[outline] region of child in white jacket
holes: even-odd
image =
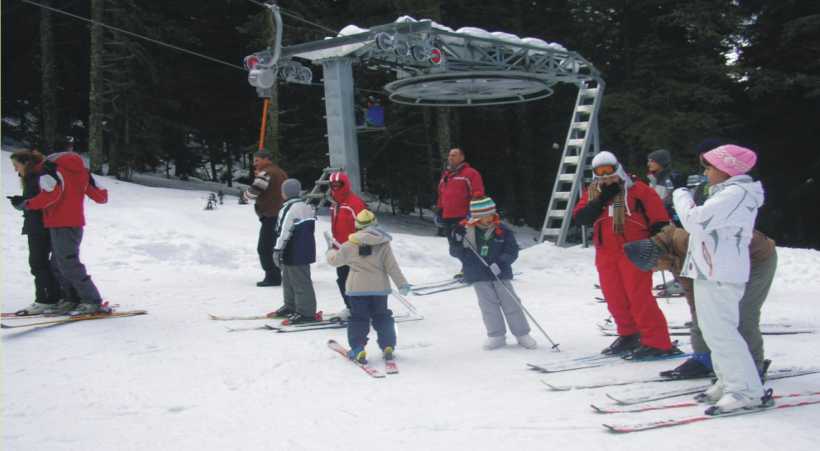
[[[735,145],[724,145],[704,153],[701,158],[710,187],[710,198],[701,206],[696,206],[688,189],[679,187],[673,194],[674,206],[683,226],[690,234],[687,252],[681,275],[694,279],[695,302],[698,320],[704,339],[711,350],[717,382],[696,399],[716,404],[705,413],[717,414],[754,406],[770,401],[770,397],[764,397],[764,390],[756,367],[746,344],[738,331],[739,306],[750,272],[749,246],[753,233],[757,212],[764,202],[763,186],[746,174],[756,163],[756,154],[751,150]]]

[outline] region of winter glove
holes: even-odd
[[[458,231],[455,227],[451,232],[451,237],[453,242],[456,243],[462,243],[464,238],[464,234],[458,233]]]
[[[607,185],[601,185],[601,192],[599,198],[605,204],[612,200],[616,196],[620,193],[621,188],[619,183],[615,183]]]
[[[650,237],[655,235],[660,232],[665,226],[669,225],[669,222],[663,221],[662,222],[658,222],[654,223],[650,226]]]
[[[93,187],[97,188],[97,184],[95,179],[91,173],[89,171],[89,184]]]
[[[280,250],[274,250],[273,253],[273,261],[276,266],[281,269],[283,264],[283,252]]]
[[[493,263],[489,265],[489,269],[490,269],[494,276],[498,277],[500,276],[502,271],[501,270],[499,266],[495,263]]]
[[[25,207],[26,201],[23,196],[17,195],[13,196],[7,196],[7,199],[9,199],[13,207],[18,210],[25,210]]]
[[[406,296],[410,293],[411,289],[411,286],[408,284],[406,284],[399,287],[399,292],[402,296]]]
[[[250,191],[251,190],[247,190],[242,193],[243,198],[247,201],[250,201],[255,200],[258,196]]]

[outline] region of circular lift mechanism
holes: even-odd
[[[396,103],[419,106],[476,106],[510,104],[543,99],[554,93],[549,83],[534,75],[521,72],[468,72],[466,73],[445,73],[410,77],[389,83],[385,87],[389,94],[389,99]]]

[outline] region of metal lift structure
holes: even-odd
[[[269,5],[277,25],[276,45],[244,58],[249,81],[261,97],[268,97],[276,79],[293,83],[313,83],[311,65],[322,65],[330,162],[310,196],[324,196],[319,191],[330,173],[343,169],[348,173],[353,191],[362,192],[354,106],[353,64],[363,64],[369,68],[394,71],[397,79],[384,86],[391,101],[407,105],[461,107],[502,105],[538,100],[550,96],[556,83],[566,83],[578,86],[578,94],[539,240],[551,240],[560,246],[565,246],[573,208],[578,199],[592,156],[599,151],[598,115],[605,83],[596,68],[578,53],[534,39],[520,39],[511,35],[478,35],[474,33],[456,32],[430,21],[406,20],[365,30],[347,27],[337,37],[281,47],[282,22],[277,6]]]

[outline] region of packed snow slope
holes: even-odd
[[[621,436],[605,433],[602,422],[628,423],[699,414],[702,407],[608,417],[591,412],[589,404],[609,405],[604,393],[637,394],[692,385],[691,381],[548,393],[540,379],[566,384],[655,376],[681,362],[626,363],[556,375],[543,375],[526,370],[526,362],[545,363],[600,351],[613,338],[601,336],[595,324],[608,316],[605,305],[595,302],[597,278],[591,249],[534,245],[528,236],[520,240],[526,247],[513,269],[522,273],[514,283],[527,308],[560,347],[560,354],[551,350],[542,334],[532,328],[541,348],[528,351],[513,344],[496,351],[483,351],[484,329],[472,289],[422,297],[409,297],[425,320],[398,324],[400,374],[374,380],[326,347],[328,338],[347,343],[344,329],[285,334],[262,331],[227,332],[226,326],[263,325],[265,321],[223,322],[209,320],[208,313],[244,315],[265,313],[281,305],[281,288],[256,288],[261,273],[256,252],[258,224],[251,205],[239,205],[233,196],[215,210],[204,211],[207,194],[199,192],[141,186],[103,177],[99,179],[110,191],[109,205],[88,204],[82,258],[105,299],[122,310],[147,309],[147,316],[84,322],[26,332],[3,330],[3,448],[10,450],[457,450],[515,450],[740,449],[745,450],[816,449],[820,406],[810,406]],[[809,327],[820,326],[816,294],[820,291],[820,252],[779,247],[779,271],[763,315],[764,322]],[[381,213],[382,225],[393,234],[395,253],[409,281],[417,283],[449,277],[459,269],[442,238],[434,236],[431,224]],[[34,299],[21,214],[3,201],[3,312],[22,308]],[[767,336],[765,348],[774,368],[820,365],[818,335]],[[311,267],[320,310],[335,311],[343,306],[335,282],[335,271],[322,259]],[[820,374],[773,382],[776,392],[816,391],[820,386]],[[19,194],[19,183],[5,150],[2,154],[2,182],[5,195]],[[684,300],[659,301],[671,321],[689,320]],[[329,229],[328,216],[321,214],[316,235],[321,256],[325,247],[320,233]],[[367,348],[374,366],[383,367],[374,339]],[[403,305],[391,299],[394,312],[405,313]]]

